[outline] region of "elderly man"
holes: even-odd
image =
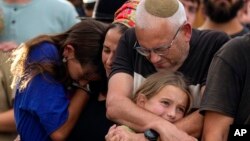
[[[132,128],[136,131],[144,132],[148,129],[152,129],[159,133],[162,140],[167,141],[190,141],[195,139],[187,134],[197,137],[200,137],[203,122],[202,117],[197,111],[190,114],[183,119],[175,123],[175,125],[149,112],[137,107],[130,98],[133,92],[147,76],[157,71],[164,71],[169,70],[182,72],[190,81],[190,87],[195,100],[194,109],[198,107],[199,105],[201,94],[205,87],[206,77],[209,65],[215,52],[226,42],[230,39],[226,34],[214,31],[204,31],[192,30],[191,25],[187,21],[184,6],[177,0],[141,0],[136,11],[136,24],[135,28],[127,31],[121,39],[117,51],[116,57],[113,64],[109,82],[109,86],[107,98],[107,114],[109,118],[117,122]]]

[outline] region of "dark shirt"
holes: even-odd
[[[108,132],[109,128],[114,124],[113,122],[107,119],[106,114],[106,107],[105,102],[107,101],[99,101],[95,98],[91,98],[84,109],[83,109],[78,121],[77,122],[70,135],[68,139],[68,141],[105,141],[105,136]]]
[[[191,84],[190,88],[194,89],[198,88],[199,90],[201,86],[205,85],[209,66],[212,59],[217,50],[220,49],[223,44],[229,40],[229,36],[224,33],[210,30],[205,30],[201,31],[194,29],[192,31],[192,35],[190,43],[190,49],[189,54],[182,66],[177,70],[184,74],[186,78],[188,78]],[[157,71],[152,64],[147,59],[147,58],[138,53],[133,47],[140,46],[136,42],[137,40],[135,34],[135,29],[130,29],[125,32],[124,36],[122,36],[117,49],[117,53],[112,67],[112,71],[110,77],[116,73],[121,72],[127,73],[134,77],[134,89],[136,89],[147,76]],[[194,107],[198,106],[200,101],[200,97],[199,92],[193,90],[193,95],[195,99]]]
[[[206,111],[215,111],[227,116],[234,118],[234,124],[250,124],[250,102],[249,104],[250,96],[250,50],[250,33],[241,37],[237,37],[233,39],[223,46],[215,55],[210,67],[205,93],[204,91],[204,96],[202,100],[200,110],[202,114]]]

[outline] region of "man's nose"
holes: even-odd
[[[159,62],[161,58],[161,56],[160,56],[153,51],[151,51],[150,54],[150,60],[153,64]]]

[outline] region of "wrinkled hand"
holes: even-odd
[[[160,141],[197,141],[199,140],[194,137],[188,135],[185,137],[186,136],[179,137],[181,136],[177,137],[179,136],[171,136],[173,137],[168,136],[166,140],[164,137],[165,136],[160,136]]]
[[[163,141],[198,141],[197,139],[180,130],[176,128],[178,130],[172,129],[174,130],[168,130],[164,132],[166,133],[161,132],[160,135],[160,140]]]
[[[119,126],[113,125],[109,130],[106,136],[105,137],[106,141],[138,141],[138,137],[136,133],[133,132],[128,128],[124,126]]]
[[[0,51],[2,51],[7,52],[12,50],[18,47],[18,45],[16,43],[12,41],[7,41],[9,42],[4,42],[0,43]]]

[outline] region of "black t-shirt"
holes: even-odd
[[[250,79],[250,33],[242,37],[237,37],[233,39],[226,44],[216,53],[214,58],[209,69],[208,79],[204,96],[202,100],[200,109],[202,113],[207,110],[211,111],[215,111],[234,118],[234,123],[239,124],[250,124]]]
[[[107,101],[99,101],[95,98],[91,98],[84,109],[82,111],[78,121],[77,122],[72,131],[67,141],[105,141],[105,136],[108,132],[109,128],[114,124],[113,122],[107,119],[106,114],[106,109],[105,102]]]
[[[187,58],[179,69],[178,71],[182,72],[185,76],[185,77],[189,79],[191,83],[190,87],[194,89],[199,88],[203,85],[205,85],[206,79],[207,74],[210,63],[215,53],[223,44],[229,40],[229,37],[224,33],[215,31],[207,30],[201,31],[194,29],[192,31],[192,35],[190,43],[190,49],[189,54]],[[125,32],[126,33],[122,36],[117,49],[117,52],[112,68],[111,76],[119,72],[124,72],[129,74],[134,77],[134,92],[144,79],[149,75],[157,71],[152,64],[143,56],[138,53],[134,48],[137,46],[139,46],[136,41],[135,30],[132,28]],[[194,107],[197,107],[197,104],[199,104],[200,98],[198,94],[199,90],[198,92],[193,91],[193,96],[194,94],[195,100]]]

